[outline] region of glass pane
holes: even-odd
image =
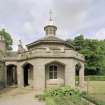
[[[53,79],[53,72],[49,72],[49,79]]]
[[[53,66],[50,66],[49,69],[50,72],[53,71]]]
[[[57,66],[53,65],[52,64],[49,68],[49,79],[57,79]]]
[[[57,69],[54,69],[54,72],[57,72]]]
[[[54,71],[57,71],[57,66],[54,66]]]
[[[54,72],[54,79],[57,79],[57,72]]]

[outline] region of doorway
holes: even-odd
[[[24,86],[28,86],[33,84],[33,65],[32,65],[29,63],[28,63],[23,66],[24,72]]]
[[[80,74],[81,64],[79,63],[75,65],[75,85],[78,86],[79,86],[80,82]]]
[[[16,85],[17,83],[17,66],[12,64],[11,64],[7,66],[7,84],[8,86],[12,85]]]

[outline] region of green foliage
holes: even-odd
[[[12,46],[13,41],[10,34],[9,33],[4,30],[6,29],[2,29],[0,32],[0,36],[1,35],[4,37],[6,45],[6,47],[9,51],[10,50],[12,49],[11,45]]]
[[[63,87],[59,87],[47,89],[45,90],[44,94],[34,96],[40,100],[44,100],[48,97],[54,97],[59,96],[57,97],[61,96],[59,97],[66,96],[72,96],[76,95],[79,96],[80,94],[81,93],[77,90],[75,90],[71,88],[69,86],[65,86]]]
[[[54,100],[55,103],[56,101],[56,105],[75,105],[70,99],[69,97],[55,97]]]
[[[44,94],[42,95],[37,95],[36,97],[40,100],[42,100],[46,102],[46,105],[89,105],[89,102],[94,104],[97,105],[105,105],[105,102],[102,101],[95,98],[96,97],[91,96],[85,92],[80,93],[78,90],[74,91],[76,90],[69,88],[71,87],[58,87],[60,88],[55,88],[46,90]]]
[[[66,87],[53,88],[48,90],[46,90],[45,94],[46,92],[46,96],[70,96],[76,94],[77,94],[79,95],[79,91],[74,91],[76,90],[72,89],[71,88],[66,86]]]
[[[46,97],[46,105],[57,105],[54,99],[55,98],[50,97]]]
[[[75,37],[74,40],[71,41],[71,39],[69,40],[67,40],[67,42],[74,45],[76,50],[77,51],[84,55],[85,57],[86,62],[85,65],[85,74],[88,75],[105,75],[105,40],[100,40],[102,41],[91,39],[85,39],[83,35],[82,35]]]
[[[41,101],[45,101],[45,97],[46,98],[45,94],[40,94],[42,95],[36,95],[35,97],[39,99]]]
[[[44,94],[42,95],[37,95],[36,97],[40,100],[45,100],[46,104],[47,105],[87,105],[87,103],[81,100],[80,94],[78,90],[74,91],[76,90],[69,88],[71,87],[58,87],[60,88],[55,88],[46,90]]]
[[[88,105],[87,102],[83,101],[82,101],[80,97],[76,95],[71,95],[73,96],[58,96],[50,97],[46,98],[46,105]]]

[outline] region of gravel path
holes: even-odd
[[[35,92],[33,90],[29,89],[22,89],[14,88],[12,89],[5,89],[0,92],[0,105],[45,105],[45,103],[43,102],[39,102],[35,97]]]

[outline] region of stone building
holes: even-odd
[[[75,51],[74,47],[63,40],[57,37],[56,36],[57,26],[55,25],[54,24],[52,19],[50,19],[48,24],[44,27],[45,35],[46,36],[38,40],[27,45],[27,50],[24,49],[20,40],[20,44],[18,46],[18,50],[17,52],[11,51],[6,51],[5,46],[5,44],[3,38],[1,38],[0,43],[0,47],[1,51],[4,55],[1,54],[0,67],[0,85],[3,86],[5,85],[5,87],[7,86],[16,85],[21,88],[22,87],[24,87],[29,86],[38,91],[43,91],[45,88],[57,86],[63,86],[65,85],[70,86],[73,88],[75,88],[77,84],[76,77],[76,75],[79,75],[78,84],[78,86],[83,86],[84,80],[84,56]]]

